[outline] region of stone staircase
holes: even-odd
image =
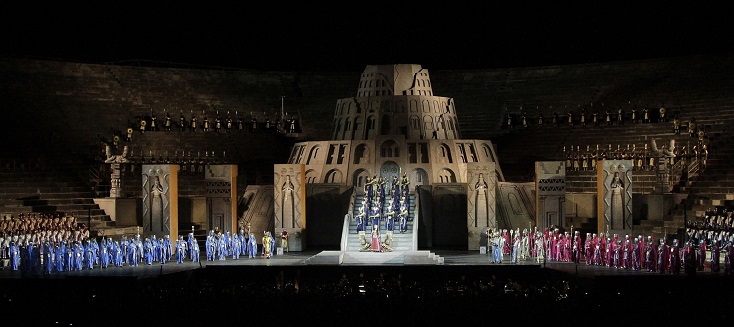
[[[334,251],[323,251],[305,260],[303,264],[312,265],[439,265],[444,263],[444,258],[430,251],[423,250],[417,251],[393,252],[356,252]]]
[[[413,244],[413,230],[415,207],[415,195],[411,193],[410,197],[409,214],[407,232],[400,233],[396,216],[395,219],[392,243],[393,252],[404,252],[417,250],[417,244]],[[349,231],[347,235],[346,252],[359,252],[360,246],[359,234],[357,230],[356,219],[350,220]],[[359,209],[364,201],[364,195],[356,195],[354,207],[352,209],[352,218],[359,213]],[[383,219],[379,228],[382,239],[384,240],[386,233],[385,221]],[[371,229],[365,231],[368,241]],[[387,208],[382,208],[383,216],[386,212]]]
[[[74,168],[57,168],[59,169],[36,170],[31,169],[25,170],[0,170],[0,214],[17,216],[22,213],[55,214],[63,214],[72,215],[77,218],[77,222],[86,224],[90,229],[90,234],[103,229],[114,227],[114,223],[109,216],[94,201],[94,192],[76,174]]]
[[[413,264],[420,265],[428,265],[443,264],[443,258],[430,251],[418,250],[414,238],[415,194],[410,194],[409,214],[407,232],[400,234],[397,221],[395,222],[392,243],[393,251],[385,252],[362,252],[357,227],[356,220],[350,220],[349,224],[345,251],[323,251],[306,260],[304,264],[315,265],[323,264],[330,265],[407,265]],[[357,215],[364,200],[364,195],[357,193],[352,211],[352,216]],[[382,221],[380,227],[382,241],[385,236],[385,221]],[[386,214],[387,208],[383,207],[382,212]],[[369,231],[366,236],[370,237]]]

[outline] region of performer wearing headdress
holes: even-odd
[[[150,239],[146,237],[144,241],[144,249],[143,256],[145,261],[147,265],[151,265],[153,261],[154,256],[153,247],[152,243]]]
[[[369,217],[370,219],[371,225],[375,225],[379,226],[381,218],[381,214],[380,210],[381,206],[380,207],[381,198],[378,196],[376,201],[372,205]]]
[[[288,239],[288,233],[286,229],[284,228],[281,233],[281,246],[285,252],[289,252]]]
[[[54,251],[55,257],[55,267],[56,271],[60,272],[64,271],[64,262],[66,250],[65,244],[66,243],[59,241],[53,246],[55,247]]]
[[[355,216],[357,227],[357,231],[364,231],[366,226],[365,221],[367,217],[366,216],[366,212],[365,208],[367,203],[363,203],[359,210],[359,213]]]
[[[190,251],[191,253],[192,262],[198,263],[200,260],[200,249],[198,243],[194,237],[194,242],[192,243],[193,245]]]
[[[205,241],[206,259],[208,261],[210,261],[214,260],[217,245],[214,236],[214,231],[210,230]]]
[[[226,260],[227,251],[226,250],[227,245],[226,244],[226,240],[224,236],[225,235],[219,235],[217,238],[217,251],[219,260]]]
[[[107,267],[109,263],[109,249],[107,244],[108,242],[107,240],[104,236],[100,245],[99,250],[100,254],[99,255],[100,267],[103,268],[107,268]]]
[[[120,245],[119,241],[114,241],[113,247],[114,251],[114,265],[118,267],[122,267],[123,265],[123,258],[122,249]]]
[[[275,239],[269,231],[268,232],[269,239],[270,245],[271,255],[276,255],[275,249],[276,249]]]
[[[272,254],[271,239],[269,232],[265,231],[264,234],[262,241],[263,247],[263,254],[266,258],[270,258]]]
[[[11,269],[16,272],[19,268],[20,264],[20,249],[18,245],[17,245],[15,241],[11,241],[9,251],[10,249],[10,263]]]
[[[710,260],[710,264],[711,272],[715,272],[716,273],[720,272],[720,241],[716,240],[715,239],[712,243]]]
[[[382,250],[380,238],[380,234],[379,230],[378,225],[374,224],[373,227],[371,234],[371,239],[370,250],[374,252],[382,252]]]
[[[45,273],[49,274],[53,271],[54,263],[54,251],[53,247],[49,241],[45,241],[44,244],[44,255],[43,253],[45,268]]]
[[[257,242],[252,232],[250,232],[248,240],[248,254],[249,258],[254,258],[257,254]]]
[[[407,225],[408,215],[409,215],[407,202],[405,197],[404,196],[400,198],[399,208],[398,219],[399,223],[399,227],[400,233],[404,233],[407,232]]]

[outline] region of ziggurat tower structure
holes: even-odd
[[[293,146],[287,165],[302,165],[303,181],[308,187],[307,197],[311,197],[317,188],[337,185],[353,190],[347,215],[353,221],[364,195],[364,185],[373,177],[383,178],[388,186],[394,178],[408,177],[411,208],[411,232],[417,233],[410,245],[406,250],[417,250],[418,242],[427,246],[457,243],[467,244],[469,249],[479,248],[479,239],[487,228],[497,229],[495,193],[497,181],[503,180],[493,144],[490,140],[462,139],[458,126],[455,103],[452,98],[434,95],[428,70],[417,64],[396,64],[392,65],[368,65],[362,73],[356,95],[337,100],[333,118],[332,139],[327,141],[310,141],[297,143]],[[276,165],[275,191],[276,235],[280,219],[278,215],[283,179],[277,176],[284,171]],[[350,241],[342,240],[342,249],[350,249]],[[309,215],[324,216],[309,208]]]

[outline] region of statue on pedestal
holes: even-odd
[[[670,192],[677,181],[672,177],[678,174],[672,174],[672,165],[669,165],[670,159],[675,157],[675,140],[672,139],[668,147],[658,147],[654,138],[651,141],[652,157],[657,157],[657,185],[655,189],[656,193]]]
[[[124,145],[123,149],[122,154],[116,155],[112,154],[112,149],[108,143],[105,147],[105,153],[106,157],[105,162],[111,164],[112,171],[111,176],[111,182],[110,197],[116,198],[121,196],[120,192],[121,184],[121,169],[120,164],[129,162],[127,158],[128,147]]]

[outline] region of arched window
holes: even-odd
[[[325,177],[324,183],[342,183],[342,175],[340,171],[336,169],[335,169],[328,171]]]
[[[353,163],[355,164],[359,164],[368,163],[369,161],[368,153],[368,149],[365,144],[360,144],[355,147],[355,149]]]
[[[370,139],[373,137],[371,137],[375,132],[376,124],[376,120],[374,116],[368,116],[367,121],[365,135],[364,139]]]
[[[442,163],[443,162],[452,163],[453,161],[451,153],[449,146],[445,144],[441,144],[440,149],[440,154]]]
[[[435,129],[433,120],[431,116],[424,116],[423,118],[425,127],[424,125],[426,131],[433,130]]]
[[[399,157],[399,148],[398,144],[394,141],[393,140],[390,140],[386,141],[382,144],[380,153],[382,157]]]
[[[342,127],[341,120],[342,119],[337,118],[335,119],[334,128],[333,139],[337,139],[337,136],[341,130],[341,125]]]
[[[351,121],[349,117],[345,118],[344,126],[342,135],[342,139],[347,139],[347,136],[351,128]]]
[[[306,183],[315,183],[316,181],[317,176],[316,175],[316,171],[311,169],[310,169],[306,171],[306,176],[305,174],[306,179]]]
[[[306,164],[307,165],[311,164],[311,161],[316,159],[317,154],[318,156],[319,146],[313,146],[315,147],[311,148]]]
[[[456,177],[453,171],[443,168],[439,173],[439,182],[442,183],[456,183]]]

